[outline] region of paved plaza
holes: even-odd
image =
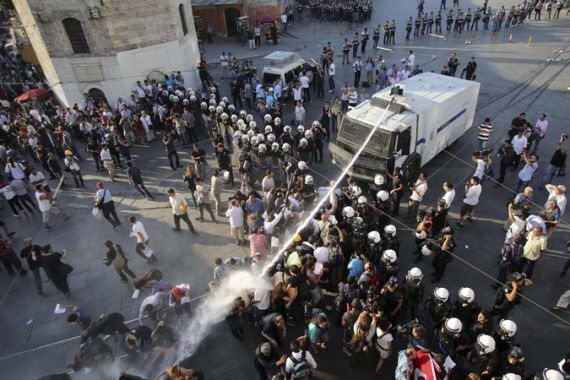
[[[189,213],[199,234],[172,231],[173,221],[166,191],[170,186],[190,198],[180,170],[174,171],[169,167],[163,144],[156,139],[150,146],[132,148],[134,162],[142,169],[143,179],[156,200],[146,200],[129,183],[123,170],[114,184],[95,171],[90,158],[81,162],[87,189],[75,189],[69,176],[57,202],[71,217],[67,222],[56,222],[52,231],[41,230],[41,217],[36,215],[13,218],[6,204],[2,204],[2,218],[16,234],[13,239],[16,252],[20,251],[24,237],[31,237],[40,245],[51,244],[55,250],[67,249],[70,263],[76,268],[70,277],[71,299],[66,299],[49,283],[44,283],[46,298],[36,295],[32,276],[14,277],[0,272],[0,379],[34,379],[46,374],[65,371],[79,347],[78,330],[66,323],[64,315],[54,313],[55,304],[76,304],[93,316],[119,311],[129,320],[136,319],[142,297],[132,300],[133,285],[121,283],[113,268],[105,266],[103,240],[110,239],[121,244],[130,256],[130,267],[139,276],[152,267],[159,268],[172,284],[189,283],[195,298],[207,293],[215,257],[247,256],[250,249],[234,245],[227,219],[220,216],[218,224],[195,221],[198,211],[190,207]],[[297,23],[277,46],[262,44],[261,49],[251,50],[235,41],[218,39],[204,47],[212,76],[223,83],[218,58],[223,51],[233,53],[239,60],[252,59],[261,73],[261,57],[275,50],[297,51],[305,59],[318,58],[323,47],[329,40],[335,49],[338,89],[345,80],[352,83],[352,67],[342,64],[341,42],[366,26],[369,30],[388,19],[396,19],[398,26],[394,53],[382,52],[387,64],[398,63],[412,49],[422,70],[439,72],[454,51],[464,66],[472,55],[478,60],[477,79],[481,85],[475,124],[490,116],[496,129],[490,141],[495,148],[503,140],[513,117],[524,111],[533,123],[540,113],[547,113],[551,126],[538,151],[541,167],[532,185],[536,186],[562,132],[568,132],[570,123],[570,72],[568,68],[570,52],[553,53],[570,48],[570,18],[566,15],[555,21],[529,22],[510,30],[502,30],[493,38],[490,32],[466,33],[461,37],[427,38],[404,41],[404,21],[415,12],[416,2],[411,0],[376,1],[373,22],[361,25],[321,23]],[[535,285],[523,293],[530,299],[517,306],[510,316],[519,326],[518,338],[527,358],[527,368],[538,370],[557,363],[568,350],[570,316],[567,311],[556,316],[548,311],[569,287],[569,277],[559,278],[560,269],[568,257],[565,248],[570,236],[568,213],[548,244],[548,251],[537,266],[534,277]],[[496,274],[498,254],[504,234],[502,227],[506,218],[505,204],[513,196],[512,191],[485,183],[475,222],[456,232],[457,258],[451,263],[440,285],[449,288],[453,301],[461,285],[475,289],[479,304],[486,308],[492,307],[495,293],[490,287]],[[225,323],[217,324],[195,354],[194,367],[205,372],[208,379],[254,379],[253,352],[260,340],[259,334],[247,333],[245,343],[233,339]],[[459,190],[475,170],[470,158],[475,146],[475,129],[471,131],[427,165],[429,189],[422,204],[431,206],[442,194],[441,185],[444,180],[453,182]],[[359,369],[340,350],[340,338],[334,335],[329,351],[316,357],[324,379],[392,379],[396,361],[392,356],[381,375]],[[96,220],[91,214],[96,181],[105,181],[114,199],[123,225],[115,230],[104,220]],[[143,222],[150,236],[150,244],[157,252],[158,261],[150,266],[135,253],[135,240],[129,237],[128,216],[135,216]],[[394,221],[402,238],[401,269],[413,267],[413,237],[409,225]],[[318,185],[336,177],[339,172],[326,152],[324,163],[312,165]],[[314,98],[307,108],[307,121],[319,118],[323,100]],[[150,377],[160,371],[164,362],[149,363],[140,374]],[[202,136],[209,160],[210,170],[217,167],[204,131]],[[461,195],[460,190],[450,215],[453,223],[457,220]],[[73,374],[74,379],[102,378],[100,373]],[[179,149],[183,166],[190,163],[190,150]],[[504,184],[512,189],[516,181],[516,173],[510,171]],[[541,207],[546,199],[546,191],[536,191],[535,200]],[[462,2],[461,8],[482,6],[482,1]],[[430,259],[419,264],[425,274],[431,271]],[[440,2],[430,0],[425,9],[436,11]],[[285,109],[285,120],[293,119],[290,102]],[[229,198],[236,188],[225,188],[223,199]],[[222,96],[230,96],[228,84],[222,84]],[[490,1],[491,8],[512,4]],[[566,177],[556,179],[557,183],[569,184]],[[433,292],[433,286],[427,282],[426,294]],[[555,62],[547,62],[547,58],[563,58]],[[199,298],[194,307],[205,301]]]

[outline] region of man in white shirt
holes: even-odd
[[[199,211],[201,216],[195,219],[200,221],[204,221],[203,214],[204,209],[206,209],[210,215],[214,224],[217,224],[215,217],[210,204],[209,197],[209,189],[199,177],[195,181],[196,187],[195,194],[195,198],[198,204]]]
[[[97,182],[96,186],[98,190],[97,190],[95,198],[95,206],[101,210],[105,219],[110,223],[111,223],[114,229],[121,225],[121,223],[117,215],[111,193],[104,186],[103,182]]]
[[[44,229],[48,230],[52,228],[49,224],[50,216],[51,213],[58,214],[61,219],[65,221],[69,218],[65,213],[61,212],[56,208],[52,206],[52,200],[51,193],[48,193],[44,185],[38,183],[35,187],[36,190],[35,195],[38,205],[39,210],[42,212],[43,221],[43,225]]]
[[[523,152],[522,157],[525,163],[524,167],[519,171],[518,176],[517,185],[514,193],[520,193],[522,189],[528,186],[532,180],[533,177],[538,168],[538,157],[535,153],[531,155],[530,160],[527,156],[526,152]]]
[[[163,312],[166,308],[165,300],[168,295],[168,292],[158,292],[145,298],[141,304],[139,311],[139,324],[144,326],[143,319],[147,315],[154,325],[163,320]]]
[[[180,224],[180,220],[183,220],[187,225],[190,231],[194,234],[196,234],[196,231],[190,220],[188,216],[187,209],[187,202],[184,197],[180,194],[176,193],[174,189],[171,187],[168,191],[169,200],[172,210],[174,219],[175,227],[171,230],[176,231],[181,231]]]
[[[473,222],[473,211],[476,205],[478,204],[482,189],[480,182],[478,177],[473,176],[469,182],[465,187],[466,195],[463,201],[462,207],[460,211],[460,219],[458,223],[458,227],[463,227],[464,223],[465,215],[468,214],[467,220]]]
[[[452,184],[447,181],[446,180],[443,184],[443,188],[445,192],[441,199],[445,201],[445,209],[448,211],[455,197],[455,190]]]
[[[419,173],[418,178],[414,184],[411,188],[411,194],[409,199],[408,208],[408,217],[407,215],[408,222],[415,222],[420,205],[423,198],[428,189],[427,178],[427,174],[423,171]]]
[[[128,219],[132,226],[132,231],[130,235],[131,237],[135,237],[137,241],[135,249],[136,253],[144,259],[150,263],[156,260],[156,258],[153,254],[147,257],[144,252],[148,245],[149,240],[149,236],[142,222],[136,220],[136,219],[133,215]]]
[[[332,56],[329,60],[328,72],[329,80],[329,93],[330,93],[334,92],[335,88],[335,82],[336,68],[332,58]]]
[[[416,66],[415,65],[415,56],[413,51],[411,49],[409,52],[410,54],[407,61],[409,66],[412,67]]]
[[[517,134],[513,138],[511,142],[512,145],[515,152],[515,158],[513,162],[513,168],[516,170],[518,166],[522,156],[523,152],[526,148],[528,143],[527,139],[524,135],[524,130],[519,130]]]
[[[362,62],[360,57],[359,55],[355,61],[354,61],[352,65],[354,73],[354,87],[358,88],[360,84],[361,73],[362,69]]]
[[[310,80],[306,73],[304,72],[299,79],[301,86],[303,94],[303,97],[304,101],[309,102],[311,101],[310,94]]]
[[[109,175],[110,179],[114,182],[115,181],[116,171],[116,167],[107,144],[102,144],[101,146],[100,157],[104,167],[108,170]]]
[[[309,351],[302,351],[297,340],[293,340],[290,344],[291,354],[287,359],[285,365],[285,372],[289,375],[295,375],[293,370],[296,364],[301,361],[306,361],[310,368],[314,371],[317,367],[317,364],[312,355]]]
[[[226,215],[229,219],[230,223],[231,235],[234,238],[237,245],[241,245],[244,240],[244,218],[243,209],[239,205],[235,199],[232,199],[229,207],[227,211],[226,210]]]
[[[229,60],[225,52],[222,52],[222,54],[219,59],[220,59],[220,63],[222,68],[222,79],[226,77],[227,71],[229,64]]]
[[[530,151],[534,153],[537,151],[541,140],[544,138],[548,127],[548,121],[544,113],[539,116],[539,118],[535,124],[534,130],[533,137],[530,144]]]
[[[275,189],[274,172],[271,170],[267,170],[266,175],[263,179],[261,184],[264,192],[266,194],[274,190]]]

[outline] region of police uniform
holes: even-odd
[[[419,31],[421,27],[421,16],[418,15],[415,21],[414,37],[418,37],[419,35]]]
[[[435,23],[436,31],[435,29],[436,34],[441,34],[442,30],[441,28],[441,24],[442,20],[441,11],[439,11],[435,18]]]
[[[353,52],[353,59],[356,59],[357,57],[359,43],[359,39],[358,34],[357,32],[353,38],[352,42]]]
[[[451,31],[451,29],[453,22],[453,12],[451,9],[447,14],[446,23],[447,21],[447,32]]]
[[[427,19],[427,25],[428,23],[427,30],[427,34],[431,34],[434,22],[433,12],[432,11]]]
[[[412,30],[413,26],[413,21],[411,16],[407,22],[406,29],[406,35],[405,39],[408,40],[410,39],[410,34]]]
[[[479,9],[478,8],[474,14],[473,22],[471,25],[470,31],[471,29],[472,31],[474,27],[477,32],[478,30],[478,23],[481,17]]]
[[[390,33],[390,42],[391,44],[395,44],[395,40],[396,26],[395,20],[392,20],[392,22],[389,29]]]
[[[390,32],[390,26],[388,21],[387,20],[384,26],[384,33],[383,44],[385,45],[389,44]]]

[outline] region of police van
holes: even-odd
[[[290,91],[293,81],[299,77],[299,73],[307,70],[312,72],[314,68],[311,64],[307,63],[298,53],[283,51],[276,51],[263,58],[263,70],[262,83],[266,86],[272,86],[276,79],[280,78],[287,86]]]
[[[480,83],[434,73],[424,73],[405,80],[395,86],[389,87],[373,95],[370,100],[365,101],[346,113],[342,120],[336,141],[328,146],[334,163],[342,168],[347,166],[373,128],[377,127],[371,140],[348,173],[357,178],[369,181],[373,180],[375,174],[391,172],[397,167],[401,167],[409,180],[415,177],[420,168],[460,137],[472,126],[480,87]],[[389,109],[382,120],[385,108]]]

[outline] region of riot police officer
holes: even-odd
[[[454,302],[453,316],[458,318],[465,324],[465,328],[469,328],[475,323],[477,316],[481,310],[480,306],[475,301],[475,295],[474,291],[470,288],[466,287],[461,287],[458,292],[458,299]]]
[[[397,234],[397,230],[395,226],[390,224],[384,227],[383,231],[382,244],[382,251],[390,249],[395,251],[398,256],[399,254],[400,246],[401,242]]]
[[[399,271],[399,267],[398,258],[395,251],[391,250],[387,250],[382,253],[380,260],[380,266],[378,267],[381,280],[382,279],[386,279],[392,277],[396,277]]]
[[[433,12],[430,12],[430,14],[427,18],[427,33],[428,35],[432,33],[433,23],[434,25],[434,19]]]
[[[410,34],[412,30],[413,26],[413,20],[411,15],[407,22],[406,27],[406,35],[405,39],[408,41],[410,38]]]
[[[463,329],[463,325],[460,319],[454,317],[450,318],[447,318],[437,332],[436,337],[434,344],[434,350],[437,352],[442,354],[447,357],[447,356],[454,357],[458,342],[460,336]]]
[[[516,340],[515,335],[517,331],[517,326],[515,322],[511,320],[505,319],[499,320],[498,329],[494,332],[493,337],[496,343],[496,350],[498,355],[504,354],[511,351],[511,348],[521,346]]]
[[[450,32],[453,24],[453,10],[450,9],[447,13],[446,20],[447,25],[446,30],[448,32]]]
[[[435,18],[435,30],[436,34],[441,34],[442,32],[441,26],[442,20],[442,18],[441,11],[438,11],[438,13]]]
[[[449,292],[446,288],[440,287],[436,287],[432,295],[428,298],[424,304],[424,307],[428,313],[431,319],[434,328],[439,329],[442,325],[445,319],[451,315],[452,309],[452,305],[449,299]]]
[[[491,379],[494,375],[497,369],[498,362],[498,358],[496,354],[495,346],[496,344],[494,339],[490,336],[486,334],[480,334],[477,338],[475,344],[475,354],[470,363],[471,370],[479,375],[483,379]]]
[[[418,307],[423,298],[425,289],[422,281],[423,279],[423,275],[422,270],[416,267],[412,267],[407,273],[405,279],[402,283],[401,287],[404,298],[404,305],[403,309],[405,310],[409,307],[411,311],[411,319],[415,318],[417,314]],[[404,320],[406,317],[404,314]]]

